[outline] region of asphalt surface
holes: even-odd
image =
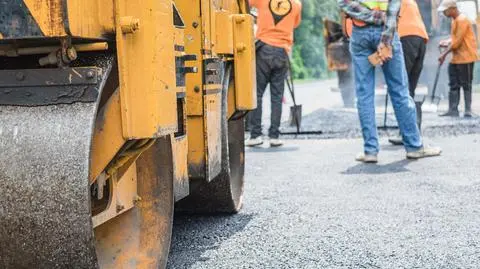
[[[246,183],[243,209],[238,215],[204,216],[175,215],[175,219],[171,252],[167,268],[396,268],[480,268],[480,154],[480,120],[477,116],[471,120],[446,118],[439,118],[436,113],[426,113],[423,132],[426,144],[434,144],[443,147],[444,153],[442,157],[407,162],[403,148],[388,145],[387,136],[398,134],[398,130],[380,131],[382,148],[379,165],[358,164],[353,159],[363,148],[355,109],[343,109],[340,94],[329,91],[336,81],[325,81],[299,85],[297,97],[304,106],[303,130],[322,129],[327,132],[320,136],[288,136],[284,147],[276,149],[265,147],[246,150]],[[384,97],[379,93],[377,100],[377,122],[382,126]],[[288,112],[284,112],[282,130],[292,130],[288,125]],[[393,111],[388,110],[388,125],[396,126]],[[480,95],[474,101],[474,111],[480,112]],[[283,107],[288,109],[290,103],[288,98]],[[438,110],[446,109],[444,101]],[[264,117],[268,119],[268,103]],[[267,119],[264,123],[268,127]]]
[[[434,143],[444,147],[444,156],[417,161],[406,161],[402,148],[388,146],[384,140],[379,165],[366,165],[353,162],[354,155],[361,150],[361,141],[357,139],[305,140],[289,140],[285,147],[276,149],[264,148],[248,149],[244,206],[240,214],[231,216],[176,216],[175,220],[171,253],[168,268],[444,268],[478,268],[480,259],[480,185],[479,168],[480,135],[470,135],[435,139]]]

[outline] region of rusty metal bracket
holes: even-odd
[[[102,81],[106,80],[106,72],[102,72],[102,68],[90,67],[80,67],[76,68],[35,69],[23,70],[0,70],[0,105],[31,106],[41,106],[59,104],[69,104],[79,102],[93,102],[97,101]]]

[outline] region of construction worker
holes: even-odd
[[[401,4],[401,0],[337,0],[341,9],[353,19],[354,25],[350,42],[350,47],[354,68],[354,74],[357,98],[357,105],[364,142],[364,152],[357,156],[356,161],[375,164],[378,160],[377,155],[379,151],[379,147],[375,113],[375,68],[374,64],[381,64],[390,95],[407,153],[407,158],[414,159],[441,155],[441,148],[424,146],[416,122],[416,111],[414,102],[408,91],[408,82],[402,48],[396,29]]]
[[[472,116],[471,103],[472,105],[472,86],[474,62],[478,60],[477,49],[477,45],[471,21],[464,15],[459,12],[455,0],[444,0],[439,7],[438,11],[443,13],[447,17],[452,18],[451,39],[440,41],[440,46],[446,48],[439,58],[440,65],[444,62],[447,56],[451,51],[453,55],[448,68],[450,89],[449,94],[449,107],[448,112],[440,116],[452,116],[459,117],[458,107],[460,98],[460,88],[463,88],[464,92],[465,109],[464,116],[468,118]]]
[[[262,131],[262,98],[268,84],[270,84],[271,104],[271,122],[269,132],[270,146],[275,147],[282,146],[283,142],[279,138],[280,133],[279,129],[281,120],[282,108],[282,102],[286,76],[289,69],[289,56],[293,43],[293,35],[294,29],[298,27],[301,21],[301,12],[302,6],[300,0],[249,0],[250,6],[257,9],[256,58],[257,84],[257,107],[252,113],[250,117],[251,131],[251,137],[244,143],[248,146],[258,146],[263,144]]]
[[[343,41],[345,45],[346,54],[349,56],[349,61],[348,68],[343,70],[337,70],[338,84],[342,97],[343,103],[344,103],[344,107],[349,108],[355,108],[355,88],[353,78],[353,73],[350,54],[348,50],[349,44],[349,40],[352,33],[353,27],[353,23],[351,19],[346,17],[344,13],[341,14],[342,19]]]
[[[422,69],[426,51],[426,44],[429,38],[418,6],[415,0],[402,0],[398,24],[398,32],[403,49],[406,72],[408,77],[409,93],[415,102],[417,113],[417,124],[421,130],[421,117],[422,113],[421,108],[423,101],[416,102],[415,99],[415,92]],[[402,145],[403,141],[401,137],[388,139],[393,145]]]

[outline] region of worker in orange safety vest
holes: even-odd
[[[420,130],[421,128],[422,114],[421,107],[424,100],[418,101],[415,98],[415,92],[423,67],[426,50],[426,44],[429,39],[419,8],[415,0],[402,0],[399,16],[398,28],[398,32],[402,46],[406,70],[408,78],[409,92],[410,95],[415,101],[417,113],[417,124]],[[389,142],[395,145],[402,145],[404,140],[400,137],[399,137],[389,139]]]

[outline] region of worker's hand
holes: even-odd
[[[439,58],[438,59],[440,65],[442,65],[444,62],[446,58],[447,54],[441,54]]]
[[[383,63],[384,63],[390,60],[393,56],[392,51],[392,47],[381,42],[378,46],[377,49],[378,56],[379,56],[382,62]]]

